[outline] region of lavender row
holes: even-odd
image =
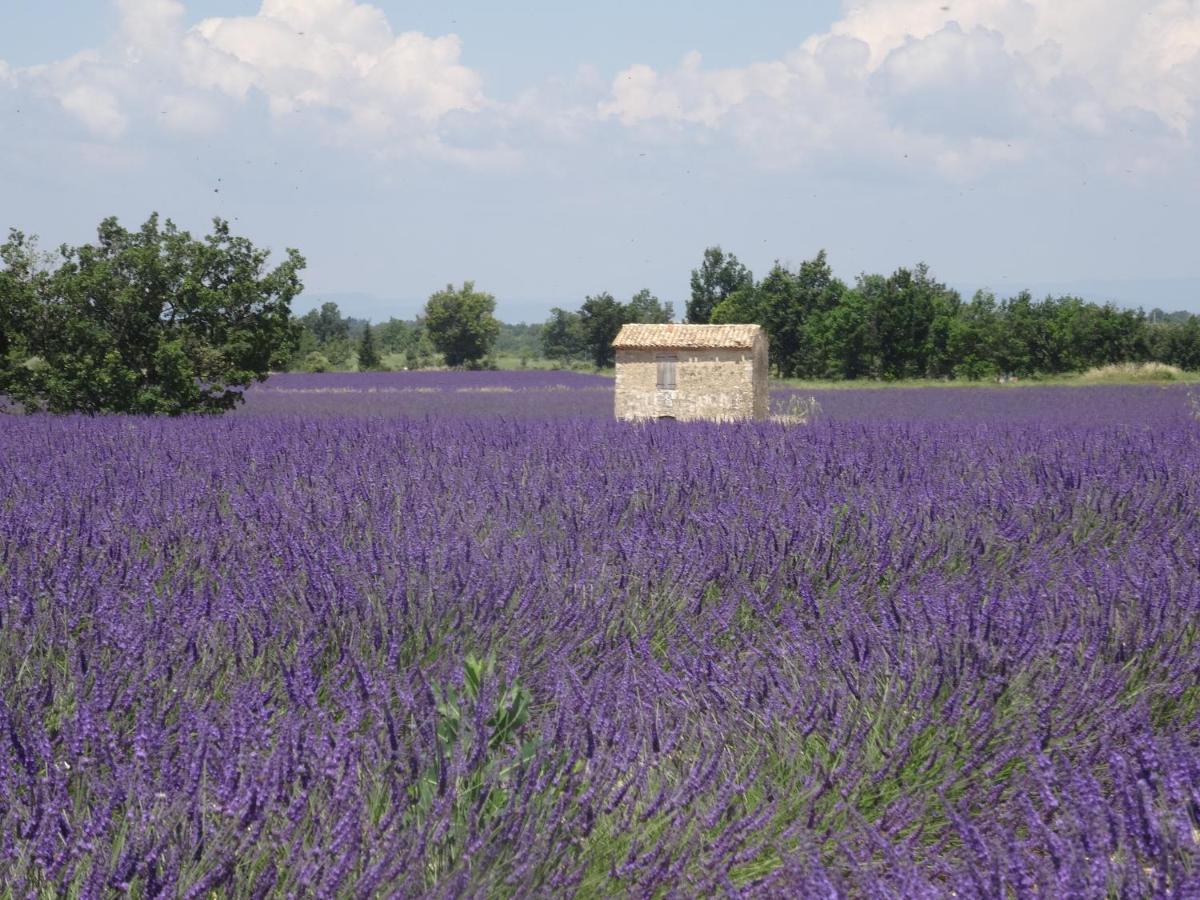
[[[572,372],[398,372],[378,373],[280,374],[251,389],[239,416],[280,416],[483,417],[515,419],[611,418],[613,414],[613,379]],[[1174,424],[1194,419],[1200,406],[1200,387],[1188,385],[1064,387],[1060,386],[888,388],[801,390],[778,387],[772,391],[772,409],[786,414],[793,400],[818,399],[820,419],[876,423],[957,422],[965,424],[1024,423],[1058,426]]]
[[[789,895],[805,896],[1192,895],[1200,891],[1200,429],[1187,418],[1149,416],[1141,425],[1003,423],[818,421],[814,426],[631,426],[587,418],[475,417],[445,406],[450,418],[244,415],[220,420],[33,418],[4,423],[0,456],[0,882],[14,895],[270,896]]]
[[[613,379],[601,376],[569,372],[451,372],[419,371],[411,372],[277,374],[247,391],[245,403],[237,414],[253,417],[272,416],[347,416],[497,418],[520,419],[611,418],[613,411]]]

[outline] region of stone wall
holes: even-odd
[[[618,419],[637,419],[671,417],[680,420],[700,419],[726,421],[766,417],[768,412],[767,348],[764,340],[756,343],[755,350],[713,350],[617,349],[616,354],[615,414]],[[672,354],[676,359],[676,390],[661,390],[657,388],[658,357]]]
[[[757,420],[766,420],[770,414],[769,405],[769,360],[768,341],[765,335],[754,341],[753,398],[753,417]]]

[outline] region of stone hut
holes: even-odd
[[[725,421],[768,418],[768,337],[759,325],[624,324],[613,343],[616,353],[615,413],[618,420],[663,419]]]

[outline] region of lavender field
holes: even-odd
[[[809,426],[613,423],[611,381],[577,374],[400,374],[273,377],[230,417],[193,419],[3,417],[0,421],[0,897],[401,897],[418,896],[1187,897],[1200,895],[1200,432],[1185,388],[1050,388],[827,392]]]

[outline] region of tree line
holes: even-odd
[[[898,269],[890,275],[862,274],[850,286],[833,275],[824,251],[793,269],[777,262],[763,279],[757,281],[735,256],[715,247],[706,249],[702,266],[692,273],[692,293],[687,312],[689,323],[757,323],[770,335],[772,365],[778,376],[822,379],[989,378],[1001,375],[1029,376],[1068,373],[1112,363],[1156,361],[1194,370],[1200,369],[1200,318],[1186,313],[1146,315],[1142,310],[1099,304],[1068,295],[1037,300],[1027,290],[1005,300],[983,290],[967,300],[935,279],[926,265]]]
[[[589,365],[599,369],[613,366],[612,340],[626,322],[665,323],[674,319],[673,304],[662,302],[648,290],[641,290],[622,303],[606,291],[586,298],[577,312],[554,307],[547,323],[509,324],[496,321],[485,301],[481,304],[471,282],[459,291],[449,288],[432,296],[421,314],[411,321],[394,318],[373,326],[367,321],[342,315],[336,303],[330,301],[296,319],[300,332],[295,349],[283,365],[292,370],[327,371],[340,368],[379,369],[385,356],[392,360],[392,367],[425,368],[441,365],[469,368],[494,368],[500,355],[525,361],[548,360],[561,365]]]
[[[529,326],[505,326],[494,317],[495,299],[493,295],[476,290],[473,282],[467,281],[459,289],[451,285],[429,297],[421,315],[411,322],[393,317],[377,325],[365,320],[342,315],[336,302],[329,301],[293,320],[295,331],[294,341],[281,365],[283,369],[319,372],[349,367],[352,355],[355,368],[362,370],[386,369],[385,356],[400,356],[403,368],[426,368],[441,365],[463,368],[485,368],[490,366],[489,358],[502,332],[525,329]]]
[[[245,387],[279,369],[493,367],[498,353],[559,365],[605,367],[613,365],[612,342],[623,323],[667,323],[675,318],[674,306],[644,289],[622,302],[607,291],[587,296],[576,310],[554,307],[546,323],[506,325],[495,319],[496,299],[469,281],[432,293],[418,318],[373,323],[342,314],[332,301],[297,317],[290,302],[302,292],[303,256],[290,248],[277,266],[268,268],[269,254],[215,219],[211,234],[199,239],[154,215],[132,232],[110,217],[99,225],[96,242],[43,254],[33,239],[14,229],[0,248],[0,409],[14,404],[28,410],[155,413],[218,412],[236,406]],[[968,379],[1067,373],[1112,363],[1154,361],[1200,371],[1200,315],[1124,309],[1068,296],[1034,299],[1027,291],[1006,299],[981,291],[968,300],[934,278],[925,264],[883,275],[862,274],[850,285],[834,276],[824,251],[794,268],[777,262],[760,281],[732,253],[710,246],[691,275],[684,319],[690,323],[758,323],[770,334],[772,368],[778,376],[826,379]]]
[[[692,324],[761,324],[770,336],[772,370],[777,376],[829,380],[930,378],[979,380],[1005,376],[1023,377],[1069,373],[1111,363],[1156,361],[1200,371],[1200,315],[1121,308],[1068,296],[1035,299],[1027,290],[1005,300],[983,290],[968,300],[936,279],[925,264],[899,269],[890,275],[862,274],[850,285],[833,275],[825,250],[794,268],[777,262],[760,281],[733,253],[711,246],[691,274],[684,320]],[[600,369],[613,365],[612,340],[624,322],[663,323],[673,320],[673,307],[644,290],[623,304],[607,292],[587,297],[577,310],[554,308],[539,332],[542,356],[562,364],[586,362]]]
[[[840,380],[955,379],[971,380],[1065,374],[1112,363],[1156,361],[1200,371],[1200,317],[1185,313],[1143,312],[1066,296],[1035,298],[1027,291],[1002,299],[982,290],[968,300],[936,279],[924,263],[887,274],[861,274],[851,285],[834,276],[825,251],[793,268],[777,262],[760,280],[733,254],[711,246],[691,274],[684,320],[694,324],[760,323],[770,336],[772,372],[781,377]],[[612,367],[612,342],[623,323],[668,323],[675,318],[674,306],[644,289],[622,302],[606,291],[587,296],[576,310],[554,307],[545,323],[512,325],[495,322],[490,305],[471,305],[465,293],[448,288],[435,296],[440,306],[453,309],[459,332],[477,332],[464,349],[450,349],[444,324],[425,313],[410,322],[394,318],[375,326],[340,314],[332,302],[297,319],[304,330],[290,366],[315,371],[349,365],[352,341],[372,340],[381,352],[411,369],[443,364],[478,367],[494,365],[495,353],[567,366]],[[358,348],[358,368],[371,368],[373,358]]]

